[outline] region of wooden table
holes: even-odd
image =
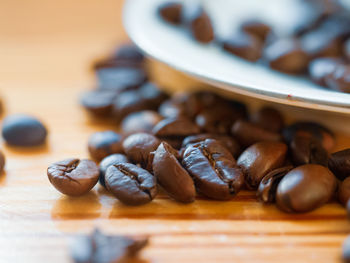
[[[257,202],[252,192],[242,192],[230,202],[220,202],[201,199],[190,205],[175,203],[162,194],[153,202],[141,207],[125,207],[98,186],[90,193],[80,198],[69,198],[62,195],[51,186],[46,175],[46,168],[52,162],[68,157],[88,157],[86,146],[88,136],[95,131],[116,128],[115,123],[92,119],[79,107],[77,101],[80,91],[94,86],[94,76],[89,70],[91,60],[106,53],[117,43],[127,40],[120,18],[122,1],[105,0],[55,1],[28,0],[24,1],[2,0],[0,6],[0,89],[6,105],[6,114],[22,112],[36,115],[45,122],[50,132],[48,143],[44,146],[33,149],[24,149],[2,146],[7,158],[6,173],[0,177],[0,262],[69,262],[68,244],[73,234],[91,231],[96,226],[109,233],[150,235],[152,241],[137,262],[323,262],[336,262],[340,260],[341,244],[350,229],[350,225],[346,218],[344,209],[335,202],[308,214],[300,215],[290,215],[282,213],[273,206],[264,206]],[[171,89],[189,87],[195,82],[159,64],[152,64],[153,76]],[[341,136],[338,148],[349,146],[350,137]],[[250,106],[256,106],[257,102],[250,100]]]

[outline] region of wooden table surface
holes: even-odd
[[[38,116],[47,126],[50,132],[47,145],[33,149],[25,149],[2,146],[7,158],[6,173],[0,177],[0,262],[61,262],[69,262],[68,244],[74,233],[90,232],[96,226],[109,233],[134,234],[146,234],[151,236],[150,246],[145,249],[137,262],[329,262],[340,262],[341,243],[350,230],[350,223],[346,220],[345,210],[338,204],[333,202],[311,213],[300,215],[290,215],[282,213],[273,206],[264,206],[257,202],[253,192],[242,192],[230,202],[220,202],[201,199],[192,204],[184,205],[171,201],[165,194],[160,194],[154,202],[141,207],[125,207],[98,186],[90,193],[80,198],[69,198],[62,195],[51,186],[46,175],[46,168],[52,162],[68,157],[88,157],[86,144],[88,136],[95,131],[117,128],[113,121],[92,120],[78,105],[77,99],[81,91],[93,87],[95,79],[89,68],[91,60],[110,51],[116,43],[121,43],[127,39],[121,23],[122,1],[112,0],[49,1],[33,0],[22,1],[1,0],[0,7],[0,88],[7,114],[24,112]],[[161,65],[152,63],[153,76],[171,89],[193,86],[195,82]],[[339,136],[338,149],[350,146],[350,136]],[[256,106],[257,102],[250,100],[250,106]]]

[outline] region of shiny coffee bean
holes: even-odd
[[[135,112],[128,115],[122,120],[121,127],[123,131],[124,134],[131,134],[135,133],[142,132],[150,133],[155,125],[164,118],[161,115],[154,111],[149,110],[145,110],[143,111]]]
[[[145,204],[153,200],[157,193],[157,186],[155,177],[147,171],[133,164],[121,163],[116,165],[110,166],[107,170],[105,176],[106,186],[109,191],[119,200],[123,203],[127,205],[140,205]]]
[[[143,62],[144,58],[144,56],[143,54],[138,47],[132,44],[125,44],[123,45],[118,47],[113,56],[114,59],[119,60],[124,60],[138,62]]]
[[[160,141],[154,136],[150,134],[144,133],[136,133],[127,137],[123,142],[123,147],[124,151],[128,158],[130,160],[134,163],[139,164],[144,168],[152,172],[152,163],[153,159],[151,153],[157,149],[160,143]]]
[[[279,183],[286,174],[292,169],[293,169],[293,166],[286,166],[284,167],[278,168],[270,172],[265,176],[263,178],[260,183],[257,191],[257,195],[258,199],[264,203],[273,203],[275,200],[275,198],[277,187]]]
[[[97,132],[91,135],[88,141],[88,149],[90,154],[93,159],[100,160],[107,156],[111,154],[117,153],[121,153],[123,152],[122,145],[122,136],[118,134],[113,131],[107,130],[108,131]]]
[[[343,180],[350,176],[350,149],[346,149],[331,154],[331,155],[328,162],[328,166],[329,168],[339,180]]]
[[[332,89],[343,92],[348,93],[350,93],[350,66],[346,65],[338,64],[333,71],[326,79],[326,85]]]
[[[199,192],[210,198],[221,200],[226,200],[236,195],[242,187],[244,183],[244,177],[242,171],[237,166],[235,160],[227,149],[215,140],[207,139],[206,140],[198,143],[189,145],[183,154],[182,164],[187,170],[193,178],[196,188]]]
[[[107,116],[111,114],[113,102],[115,98],[118,94],[116,91],[110,90],[92,90],[94,91],[90,91],[84,92],[84,93],[81,97],[80,102],[83,107],[88,111],[93,114],[101,116]]]
[[[279,133],[273,132],[266,130],[255,124],[245,121],[241,120],[237,120],[233,125],[231,130],[232,134],[237,140],[239,144],[245,146],[249,146],[257,142],[264,141],[279,141],[282,139]]]
[[[169,1],[161,4],[158,9],[158,11],[160,15],[165,21],[176,25],[181,24],[181,17],[182,9],[182,5],[177,2],[173,1]]]
[[[293,161],[293,163],[297,166],[305,164],[319,164],[327,167],[328,163],[328,153],[322,145],[318,140],[311,137],[299,136],[295,136],[293,140],[291,141],[290,146],[290,150]]]
[[[79,196],[84,194],[90,191],[94,187],[98,180],[99,176],[99,171],[97,166],[94,161],[83,159],[81,160],[72,158],[71,159],[67,159],[54,163],[48,167],[47,172],[48,178],[51,183],[57,190],[66,195],[73,196]]]
[[[326,80],[332,73],[335,69],[338,64],[343,63],[340,59],[332,57],[320,57],[322,58],[317,58],[311,61],[308,66],[309,75],[314,82],[323,86],[327,85],[326,84]]]
[[[350,177],[347,177],[346,179],[341,182],[338,191],[338,200],[345,206],[350,198]]]
[[[0,153],[0,176],[4,171],[6,160],[5,156],[1,150]]]
[[[273,170],[283,166],[286,158],[287,152],[287,147],[284,143],[276,142],[269,142],[265,141],[254,144],[245,150],[239,157],[237,161],[237,165],[241,168],[245,176],[245,182],[249,189],[257,189],[263,177]]]
[[[315,164],[305,164],[307,165],[300,166],[292,170],[284,176],[278,186],[276,194],[276,202],[278,207],[285,212],[292,212],[296,213],[303,212],[309,212],[321,206],[331,199],[334,193],[337,185],[336,178],[329,169],[323,166]]]
[[[164,189],[168,193],[170,197],[177,201],[187,203],[193,202],[195,198],[195,189],[193,181],[191,177],[187,171],[182,167],[179,161],[179,155],[177,151],[168,144],[166,142],[162,142],[159,146],[155,152],[153,162],[153,168],[154,174],[158,182]]]
[[[121,163],[128,163],[129,161],[127,157],[123,154],[112,154],[108,156],[104,158],[103,158],[99,165],[99,171],[100,173],[99,178],[99,182],[103,187],[107,187],[105,185],[105,175],[106,171],[109,166],[114,165]]]
[[[253,19],[245,21],[240,25],[240,27],[241,31],[245,32],[259,38],[263,43],[267,37],[271,32],[272,31],[270,26],[263,22]]]
[[[13,114],[15,115],[10,115],[6,117],[3,121],[2,126],[2,135],[7,144],[15,146],[36,146],[44,143],[46,139],[47,135],[47,130],[43,124],[39,120],[34,117],[28,115],[20,114]]]
[[[253,115],[251,119],[252,123],[259,125],[261,127],[266,130],[273,132],[280,132],[284,126],[284,121],[283,117],[279,111],[273,108],[269,107],[263,107]]]
[[[146,103],[150,105],[151,108],[157,109],[162,102],[168,98],[168,96],[155,84],[151,82],[147,82],[139,87],[138,92],[142,98]]]
[[[344,240],[342,247],[342,259],[344,263],[350,263],[350,236],[346,236],[348,237]]]

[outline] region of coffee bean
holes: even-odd
[[[339,151],[332,154],[331,155],[329,159],[328,166],[329,168],[339,180],[343,180],[348,177],[350,176],[350,149],[344,149],[346,150]]]
[[[227,149],[215,140],[207,139],[206,140],[198,143],[189,145],[184,152],[182,163],[193,178],[196,188],[199,192],[210,198],[221,200],[226,200],[232,197],[238,193],[244,184],[244,178],[241,170],[237,166],[235,160]]]
[[[6,117],[3,121],[2,126],[2,135],[4,139],[9,145],[20,146],[36,146],[44,143],[46,139],[47,135],[47,130],[43,124],[39,120],[34,117],[28,115],[20,114],[16,114],[14,115],[10,115]]]
[[[236,138],[240,145],[247,146],[249,146],[257,142],[264,141],[279,141],[282,139],[280,135],[280,134],[266,130],[255,124],[245,121],[241,120],[237,120],[234,124],[231,129],[232,135]]]
[[[346,236],[348,237],[344,240],[342,247],[342,258],[344,263],[349,263],[350,261],[350,236]]]
[[[142,52],[141,52],[139,48],[132,44],[125,44],[123,45],[118,47],[114,55],[113,56],[114,59],[119,60],[124,60],[138,62],[143,62],[144,58],[144,56]]]
[[[263,22],[253,19],[249,20],[247,20],[243,22],[240,26],[240,30],[247,33],[259,38],[263,43],[267,37],[271,32],[272,31],[270,26]]]
[[[107,189],[118,199],[123,203],[127,205],[140,205],[145,204],[153,200],[157,193],[157,189],[156,180],[154,176],[147,171],[133,164],[121,163],[116,165],[110,166],[107,170],[105,176],[105,180]]]
[[[6,161],[5,154],[4,156],[3,152],[0,151],[0,176],[4,171],[4,169]]]
[[[135,112],[128,115],[122,120],[121,126],[124,134],[130,134],[134,133],[143,132],[150,133],[155,125],[164,118],[159,114],[157,112],[148,110],[144,110],[144,111]]]
[[[276,142],[269,142],[265,141],[254,144],[248,148],[242,153],[238,159],[237,164],[242,170],[245,176],[245,180],[248,188],[253,189],[257,189],[263,177],[273,170],[283,166],[286,158],[287,151],[287,147],[284,143]]]
[[[350,198],[350,177],[347,177],[346,179],[341,182],[338,191],[338,200],[345,206]]]
[[[346,93],[350,93],[350,66],[348,65],[338,64],[329,76],[325,80],[328,87],[337,91],[345,92]]]
[[[326,80],[332,73],[335,69],[338,64],[343,63],[340,59],[332,57],[324,57],[320,58],[317,58],[311,61],[309,64],[308,68],[309,74],[311,78],[314,82],[323,86],[327,85],[326,84]]]
[[[284,167],[278,168],[270,172],[265,176],[263,178],[260,183],[257,191],[257,195],[258,199],[264,203],[273,203],[275,200],[275,198],[277,187],[279,183],[286,174],[292,169],[293,169],[293,166],[286,166]]]
[[[284,120],[280,112],[277,110],[273,108],[269,107],[263,107],[253,115],[251,119],[252,123],[259,125],[261,127],[266,130],[273,132],[280,132],[284,126]]]
[[[98,180],[99,176],[99,171],[97,165],[93,161],[85,159],[78,159],[70,158],[54,163],[48,167],[47,172],[48,178],[51,183],[57,190],[66,195],[73,196],[80,196],[90,191],[94,187]]]
[[[88,149],[91,156],[93,158],[97,160],[100,160],[107,156],[111,154],[117,153],[121,153],[123,152],[122,145],[122,136],[118,134],[113,131],[107,130],[108,131],[97,132],[91,135],[88,142]]]
[[[168,144],[166,142],[162,142],[159,146],[155,152],[153,162],[153,170],[158,182],[164,189],[174,200],[185,203],[189,203],[194,201],[195,197],[195,189],[193,181],[191,177],[185,169],[181,165],[179,161],[179,155],[177,151]]]
[[[254,35],[252,35],[242,32],[233,35],[224,40],[223,39],[222,45],[223,49],[237,56],[250,61],[256,61],[261,57],[262,47],[262,43],[260,39]]]
[[[105,182],[105,175],[106,171],[109,166],[114,165],[121,163],[128,163],[129,161],[127,157],[123,154],[112,154],[102,159],[102,160],[99,165],[99,173],[100,171],[99,179],[99,183],[104,187],[106,187]]]
[[[149,82],[147,82],[141,86],[138,90],[138,92],[142,98],[146,103],[150,105],[150,109],[151,108],[157,109],[162,102],[168,98],[168,97],[156,84]]]
[[[107,116],[111,114],[112,110],[113,101],[118,94],[116,91],[110,90],[95,90],[86,92],[85,91],[80,100],[82,106],[87,110],[92,113],[96,115],[103,116]]]
[[[158,11],[160,15],[165,21],[175,25],[177,25],[181,23],[181,21],[182,5],[177,2],[173,1],[169,1],[161,4],[158,9]]]
[[[144,168],[152,172],[152,163],[153,159],[151,153],[157,149],[160,143],[160,141],[154,136],[150,134],[144,133],[136,133],[127,137],[123,142],[123,148],[129,160],[130,160],[134,163],[139,164]]]
[[[307,165],[300,166],[292,170],[283,177],[277,188],[276,197],[277,206],[284,211],[297,213],[302,212],[309,212],[325,204],[333,195],[336,188],[336,181],[335,177],[330,170],[323,166],[315,164],[305,164]]]

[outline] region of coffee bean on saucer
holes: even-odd
[[[48,178],[51,183],[57,190],[66,195],[73,196],[79,196],[84,194],[90,191],[94,187],[97,182],[99,178],[99,171],[97,165],[93,161],[85,159],[79,160],[81,159],[70,158],[72,159],[67,159],[54,163],[48,167],[47,172]]]
[[[139,132],[143,132],[150,133],[155,125],[164,118],[161,115],[154,111],[148,110],[143,110],[145,111],[134,112],[128,115],[122,120],[121,127],[123,131],[124,134],[130,134]]]
[[[215,140],[211,139],[205,139],[207,140],[194,144],[190,144],[183,153],[183,158],[182,163],[193,179],[197,190],[204,195],[210,198],[221,200],[226,200],[231,198],[239,192],[244,183],[244,177],[241,169],[237,167],[235,160],[227,149]]]
[[[348,65],[338,64],[330,75],[326,78],[326,82],[327,86],[334,90],[343,92],[348,93],[350,93],[350,66]]]
[[[174,200],[185,203],[189,203],[194,201],[195,197],[195,190],[194,183],[191,177],[187,171],[182,167],[179,161],[180,157],[178,152],[168,144],[166,142],[162,142],[159,146],[155,152],[153,162],[153,168],[154,174],[158,182],[164,189]]]
[[[284,121],[283,117],[279,111],[273,108],[269,107],[263,107],[253,115],[251,119],[252,123],[259,125],[261,127],[266,130],[273,132],[280,132],[284,126]]]
[[[345,149],[331,154],[331,155],[329,159],[328,166],[329,168],[339,180],[343,180],[350,176],[350,149]]]
[[[240,26],[240,30],[247,33],[259,38],[263,43],[267,37],[271,32],[272,31],[270,26],[263,22],[258,20],[252,19],[251,19],[243,22]]]
[[[239,157],[237,161],[237,165],[241,168],[245,176],[245,182],[249,189],[257,189],[263,177],[273,170],[279,168],[283,166],[286,158],[287,152],[287,147],[284,143],[278,142],[270,142],[267,141],[254,144],[246,149]]]
[[[14,115],[10,115],[6,117],[3,121],[2,126],[2,135],[4,139],[9,145],[18,146],[36,146],[44,143],[46,139],[47,135],[47,130],[43,124],[39,120],[34,117],[28,115],[20,114],[16,114]]]
[[[308,66],[309,75],[314,82],[320,85],[325,86],[326,84],[326,79],[332,74],[335,69],[337,65],[343,63],[340,59],[332,57],[320,57],[322,58],[317,58],[311,61]]]
[[[340,183],[338,191],[338,199],[342,205],[343,204],[345,206],[350,198],[350,177],[347,177],[346,179],[341,182]]]
[[[81,98],[80,101],[83,107],[90,112],[96,115],[102,116],[106,116],[110,115],[112,111],[113,101],[118,94],[118,93],[112,90],[92,90],[94,91],[90,91],[84,92],[84,93]]]
[[[97,132],[91,135],[88,142],[88,149],[91,156],[93,158],[97,160],[100,160],[107,156],[111,154],[117,153],[121,153],[123,152],[122,145],[122,136],[117,133],[113,131],[108,130],[106,131]]]
[[[123,203],[127,205],[140,205],[145,204],[153,200],[157,193],[157,189],[156,178],[146,170],[139,167],[133,164],[125,163],[121,163],[119,164],[113,165],[108,168],[105,175],[105,180],[107,189],[119,200]]]
[[[114,165],[121,163],[128,163],[129,161],[127,157],[123,154],[112,154],[102,159],[99,165],[99,171],[100,173],[99,178],[99,182],[103,187],[107,187],[105,185],[105,175],[106,171],[109,166]]]
[[[180,3],[173,1],[168,1],[164,3],[163,3],[159,6],[158,11],[160,15],[165,21],[170,23],[176,25],[180,24],[181,22],[182,5]]]

